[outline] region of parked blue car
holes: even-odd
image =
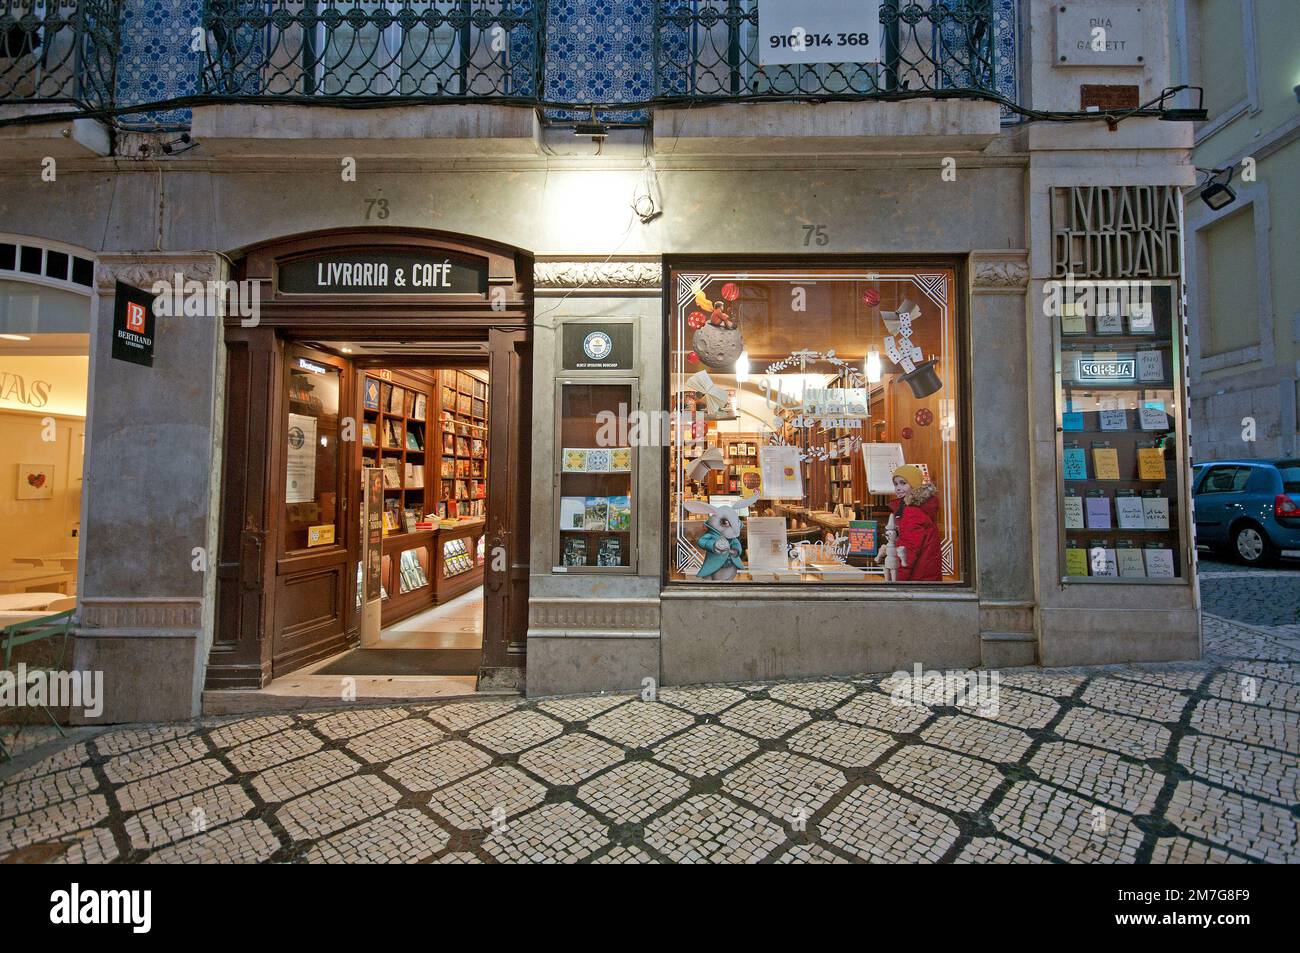
[[[1197,544],[1228,553],[1247,565],[1263,565],[1276,560],[1279,555],[1300,556],[1300,459],[1235,460],[1200,463],[1193,467],[1194,512]]]

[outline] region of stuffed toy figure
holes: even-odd
[[[743,547],[739,539],[742,527],[741,509],[746,508],[754,496],[747,496],[734,505],[712,505],[703,501],[689,500],[682,502],[683,507],[690,512],[707,515],[706,530],[695,543],[705,553],[705,559],[696,576],[713,581],[730,581],[736,577],[738,570],[745,568],[742,558]]]

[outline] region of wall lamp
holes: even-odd
[[[1233,173],[1233,166],[1220,169],[1201,170],[1209,173],[1209,178],[1199,193],[1202,201],[1212,210],[1219,210],[1229,205],[1236,200],[1236,194],[1230,187],[1230,183]]]
[[[575,136],[588,136],[595,140],[603,140],[608,136],[609,128],[597,119],[594,104],[591,108],[590,120],[585,122],[578,122],[575,127]]]

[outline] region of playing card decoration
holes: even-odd
[[[896,311],[882,311],[881,315],[890,334],[884,339],[884,349],[891,361],[905,372],[900,379],[908,384],[914,396],[919,399],[929,396],[941,389],[942,384],[934,370],[936,360],[925,360],[923,353],[911,340],[913,322],[920,317],[921,307],[905,297]]]
[[[734,302],[739,299],[739,286],[731,282],[725,283],[719,291],[720,300],[711,301],[704,291],[702,283],[697,283],[693,286],[694,300],[700,311],[692,313],[687,322],[695,330],[691,344],[700,362],[709,367],[731,371],[745,346],[738,325],[737,309]],[[691,320],[697,312],[707,315],[707,322],[697,328]]]

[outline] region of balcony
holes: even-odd
[[[534,103],[540,86],[539,38],[541,34],[541,4],[525,0],[383,0],[207,0],[203,23],[209,34],[207,58],[201,73],[200,92],[206,96],[264,102],[334,103],[340,105],[403,102],[485,102]]]
[[[211,104],[194,108],[192,129],[212,154],[283,157],[318,154],[323,145],[356,156],[381,155],[388,158],[535,153],[543,15],[540,0],[207,0],[203,19],[209,39],[198,92]],[[355,107],[388,106],[380,111]]]
[[[658,0],[656,11],[656,101],[665,106],[716,106],[708,110],[662,109],[654,116],[657,147],[705,151],[798,150],[812,142],[822,151],[883,151],[940,146],[956,150],[982,149],[1001,129],[993,0],[882,0],[878,30],[856,35],[865,49],[876,51],[859,62],[767,63],[760,37],[758,0]],[[777,103],[822,103],[816,110],[795,110]]]
[[[0,118],[14,119],[51,113],[100,110],[111,105],[119,46],[119,10],[117,0],[0,0]],[[77,119],[66,122],[0,127],[0,156],[9,159],[51,155],[57,157],[107,153],[109,146],[107,130],[93,119]]]
[[[118,3],[114,0],[0,0],[0,102],[7,104],[65,104],[91,109],[102,108],[111,101],[118,44]]]

